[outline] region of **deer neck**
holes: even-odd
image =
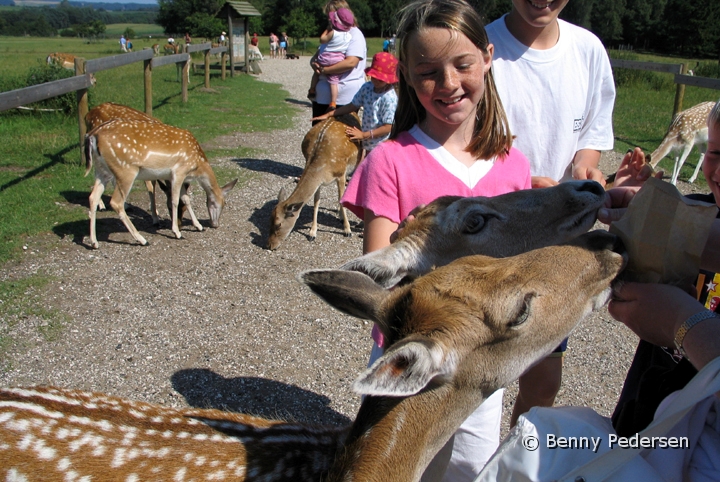
[[[222,190],[218,183],[214,174],[207,161],[202,161],[198,166],[196,173],[192,176],[206,193],[209,199],[217,200],[222,198]]]
[[[290,204],[299,202],[305,204],[308,202],[315,193],[321,184],[321,180],[314,176],[313,173],[304,172],[299,179],[295,189],[285,201],[285,202]]]
[[[326,482],[355,480],[374,481],[400,480],[417,482],[430,462],[461,424],[486,398],[480,390],[459,390],[450,383],[431,390],[426,390],[414,396],[406,398],[379,397],[367,396],[363,402],[345,444],[345,452],[338,458]]]

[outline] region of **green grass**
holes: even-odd
[[[78,237],[87,236],[87,197],[93,182],[92,176],[83,177],[85,167],[80,165],[79,135],[76,117],[55,113],[19,113],[13,110],[0,113],[0,251],[0,264],[12,259],[20,252],[24,238],[51,231],[60,237],[67,235]],[[291,118],[294,109],[282,100],[286,97],[279,86],[258,81],[250,76],[241,74],[221,80],[219,70],[211,72],[211,92],[204,91],[204,75],[191,75],[188,103],[183,103],[175,65],[153,69],[153,115],[164,122],[191,131],[201,144],[232,132],[267,131],[284,128]],[[142,62],[96,73],[97,83],[92,90],[92,106],[107,101],[119,102],[143,111],[144,103]],[[113,54],[108,52],[109,44],[85,44],[80,41],[57,39],[67,51],[80,53],[90,58]],[[31,59],[39,54],[40,44],[29,38],[22,54],[21,42],[0,43],[0,57],[5,49]],[[218,181],[222,184],[237,176],[246,181],[250,174],[239,169],[233,172],[217,171]],[[241,155],[238,149],[205,151],[211,162],[217,157]],[[4,70],[0,76],[13,75]]]
[[[144,37],[152,36],[155,39],[162,40],[166,40],[166,39],[162,26],[155,24],[110,24],[106,26],[105,35],[109,37],[117,37],[117,40],[124,33],[127,28],[131,28],[135,33],[138,40]],[[135,43],[135,39],[133,39],[133,43]]]

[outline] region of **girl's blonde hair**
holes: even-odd
[[[708,118],[708,126],[720,126],[720,99],[714,106],[711,111]]]
[[[411,46],[408,41],[412,34],[426,28],[444,28],[466,36],[472,43],[487,55],[489,41],[480,15],[464,0],[417,0],[402,8],[397,37],[398,47],[397,51],[399,60],[407,65]],[[478,105],[475,128],[472,140],[466,150],[480,159],[488,159],[506,154],[512,145],[512,134],[494,82],[491,69],[484,75],[485,88],[483,96]],[[401,69],[398,69],[398,103],[390,138],[395,139],[401,132],[409,130],[414,124],[419,124],[427,115],[414,90],[409,84]]]

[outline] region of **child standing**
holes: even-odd
[[[361,130],[353,126],[348,126],[346,133],[351,140],[361,140],[365,153],[362,157],[371,151],[389,136],[398,102],[398,98],[393,86],[398,82],[397,71],[398,60],[391,54],[382,52],[376,54],[373,58],[371,67],[364,70],[371,80],[364,84],[356,94],[350,104],[338,108],[331,112],[317,117],[311,120],[323,120],[331,116],[340,116],[363,109]]]
[[[398,105],[389,139],[375,148],[354,174],[341,203],[364,220],[363,252],[367,253],[389,245],[391,235],[412,209],[444,195],[477,196],[492,196],[531,187],[529,162],[522,153],[512,147],[512,135],[494,83],[491,67],[493,47],[489,42],[480,15],[463,0],[418,0],[403,8],[398,34],[399,80]],[[498,446],[502,405],[502,390],[487,399],[464,423],[446,447],[452,447],[452,457],[449,462],[439,454],[426,470],[424,477],[430,480],[472,481]],[[382,353],[384,340],[378,330],[374,330],[375,345],[371,357],[371,363]]]
[[[323,33],[320,38],[321,43],[320,52],[317,57],[317,61],[320,66],[320,73],[324,73],[324,68],[335,64],[345,59],[345,54],[350,44],[352,37],[349,31],[354,25],[354,17],[351,11],[346,8],[340,8],[335,11],[330,11],[328,14],[330,25]],[[328,110],[332,110],[337,106],[338,90],[338,84],[345,74],[326,75],[330,87],[331,99],[330,105]],[[307,98],[314,99],[319,76],[318,72],[314,72]]]

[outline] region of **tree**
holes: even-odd
[[[213,38],[219,37],[224,28],[224,24],[221,20],[205,13],[195,13],[187,19],[187,26],[186,31],[190,32],[193,36],[212,39]]]
[[[300,8],[296,8],[291,11],[289,15],[283,19],[286,24],[286,30],[289,36],[294,37],[296,45],[299,39],[303,39],[303,53],[305,48],[305,39],[316,32],[318,28],[314,17],[304,9]]]
[[[196,25],[207,25],[206,21],[199,21],[197,17],[192,21],[190,20],[194,14],[204,14],[212,17],[219,11],[225,0],[159,0],[159,10],[157,18],[157,22],[162,26],[167,34],[188,32],[196,36],[205,36],[192,29]]]

